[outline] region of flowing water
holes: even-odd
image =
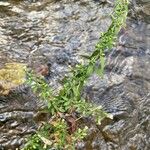
[[[58,89],[60,85],[59,80],[67,74],[70,66],[74,67],[78,63],[83,61],[81,55],[86,54],[90,54],[94,49],[94,47],[99,38],[101,32],[106,31],[111,23],[110,15],[113,9],[113,1],[95,0],[24,0],[0,0],[0,68],[4,68],[6,63],[11,63],[16,62],[25,64],[33,69],[42,64],[50,64],[47,80],[53,87]],[[149,124],[150,88],[150,23],[150,5],[149,0],[133,0],[130,6],[129,16],[127,22],[127,27],[122,29],[119,35],[117,47],[106,53],[107,61],[104,78],[100,79],[96,74],[92,75],[84,90],[84,96],[88,99],[96,103],[101,104],[106,111],[112,113],[114,118],[111,122],[106,121],[99,127],[92,124],[87,138],[84,142],[78,143],[78,149],[85,150],[150,150],[149,136],[150,130]],[[14,150],[23,145],[25,137],[37,130],[39,123],[47,119],[48,115],[44,113],[39,113],[40,109],[45,106],[32,93],[29,87],[23,85],[14,90],[8,95],[0,95],[0,150]],[[0,79],[0,89],[2,87]]]

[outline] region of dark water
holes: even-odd
[[[0,67],[2,68],[6,62],[22,62],[34,68],[39,64],[51,63],[50,71],[49,82],[55,88],[58,88],[60,85],[58,80],[70,71],[68,66],[73,66],[82,61],[80,54],[88,54],[92,52],[101,32],[106,31],[111,23],[109,15],[113,9],[113,3],[100,1],[88,0],[68,0],[56,1],[52,0],[22,1],[0,1]],[[93,75],[89,80],[85,88],[84,94],[86,98],[102,105],[106,111],[114,114],[114,121],[103,123],[101,127],[97,127],[92,123],[86,142],[79,143],[78,149],[87,150],[150,150],[149,144],[149,127],[150,85],[150,24],[150,5],[148,0],[134,0],[130,6],[130,10],[126,28],[121,30],[117,47],[107,54],[107,63],[104,78],[100,79],[97,75]],[[47,114],[43,114],[37,113],[43,106],[31,92],[28,87],[23,86],[7,96],[0,95],[0,149],[13,150],[23,144],[25,136],[35,132],[40,122],[48,118]]]

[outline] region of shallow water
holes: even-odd
[[[68,73],[70,67],[82,61],[81,54],[90,54],[94,49],[94,47],[99,38],[100,33],[107,30],[111,22],[109,15],[113,9],[112,3],[102,3],[101,1],[87,0],[68,0],[56,1],[52,0],[22,1],[11,1],[0,1],[0,68],[3,68],[5,63],[12,62],[19,62],[24,63],[33,68],[41,64],[51,63],[50,74],[48,81],[54,88],[58,88],[60,85],[58,80]],[[117,47],[110,52],[107,52],[107,63],[104,78],[100,79],[96,74],[92,76],[85,88],[84,94],[86,98],[102,105],[106,111],[114,114],[114,119],[111,123],[107,123],[102,127],[98,128],[93,124],[90,129],[89,136],[84,143],[79,143],[78,149],[95,150],[112,150],[110,149],[120,150],[137,149],[148,150],[148,134],[149,130],[148,125],[148,112],[150,84],[149,70],[150,60],[150,40],[149,9],[149,4],[136,0],[131,6],[126,29],[121,30]],[[9,149],[13,150],[23,144],[25,136],[35,132],[40,122],[48,118],[47,114],[38,112],[44,104],[39,101],[31,92],[29,87],[23,86],[6,96],[0,95],[0,149]]]

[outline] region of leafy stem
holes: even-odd
[[[31,86],[34,92],[38,95],[40,99],[46,100],[48,107],[48,111],[53,118],[50,122],[46,123],[37,133],[30,138],[23,149],[24,150],[44,150],[51,149],[62,150],[75,149],[75,143],[78,141],[83,139],[87,134],[88,128],[80,128],[76,123],[80,118],[92,116],[97,124],[100,124],[102,119],[106,117],[112,118],[112,116],[103,111],[101,107],[87,102],[86,100],[82,98],[81,93],[86,81],[95,71],[102,77],[104,72],[105,64],[105,55],[104,51],[112,48],[115,44],[117,39],[118,33],[122,27],[125,23],[128,11],[128,0],[116,0],[114,10],[112,16],[111,14],[112,21],[111,25],[107,31],[101,34],[100,39],[96,45],[93,53],[88,58],[88,63],[85,65],[80,64],[75,67],[72,71],[71,76],[63,80],[63,87],[60,91],[58,95],[55,95],[54,92],[45,81],[44,78],[38,78],[35,74],[31,73],[27,73],[28,77],[27,83]],[[98,60],[100,63],[99,68],[95,68],[95,65]],[[78,116],[74,116],[78,118],[73,118],[73,113],[81,114]],[[68,127],[71,131],[71,133],[68,132]],[[67,118],[69,114],[70,118],[68,120]],[[48,129],[46,127],[48,123]]]

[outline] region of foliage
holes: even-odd
[[[93,66],[94,67],[96,61],[99,60],[100,62],[100,66],[98,70],[97,71],[98,74],[102,76],[103,74],[104,69],[105,65],[105,56],[104,51],[106,50],[110,50],[115,44],[117,37],[118,34],[120,30],[125,24],[126,19],[128,11],[128,0],[116,0],[115,3],[115,8],[113,13],[112,16],[111,14],[112,22],[109,28],[106,32],[101,34],[100,39],[100,40],[96,45],[95,50],[89,58],[90,60],[89,67]]]
[[[82,97],[81,93],[86,81],[94,71],[95,71],[102,76],[105,64],[104,50],[109,49],[113,47],[120,29],[124,25],[126,18],[128,9],[128,0],[116,0],[114,12],[112,15],[112,23],[107,32],[101,34],[101,37],[95,48],[95,50],[91,56],[89,56],[89,62],[85,65],[77,65],[75,69],[71,71],[71,76],[63,80],[63,87],[60,91],[58,95],[55,95],[53,90],[47,85],[43,77],[38,77],[32,73],[28,73],[28,83],[32,88],[34,92],[38,94],[39,97],[47,102],[48,106],[48,110],[52,117],[52,119],[47,123],[34,135],[30,139],[25,146],[24,150],[28,150],[33,149],[42,150],[51,149],[62,150],[75,149],[75,143],[80,140],[81,140],[85,137],[87,133],[88,127],[82,128],[78,125],[78,120],[83,117],[87,117],[91,116],[95,119],[96,123],[100,124],[101,120],[106,117],[110,117],[112,116],[104,112],[100,106],[95,106],[85,101]],[[95,67],[95,63],[100,60],[100,66],[97,71]],[[71,132],[67,131],[72,127]],[[74,114],[78,114],[74,118]],[[69,115],[70,119],[67,119]]]
[[[79,128],[71,135],[67,132],[67,125],[65,120],[60,118],[54,119],[56,120],[52,120],[51,123],[52,124],[45,124],[39,131],[28,139],[28,141],[23,149],[26,150],[43,150],[52,149],[63,150],[61,149],[69,150],[69,149],[73,150],[75,147],[75,143],[84,138],[87,134],[88,127],[86,125],[83,129]]]

